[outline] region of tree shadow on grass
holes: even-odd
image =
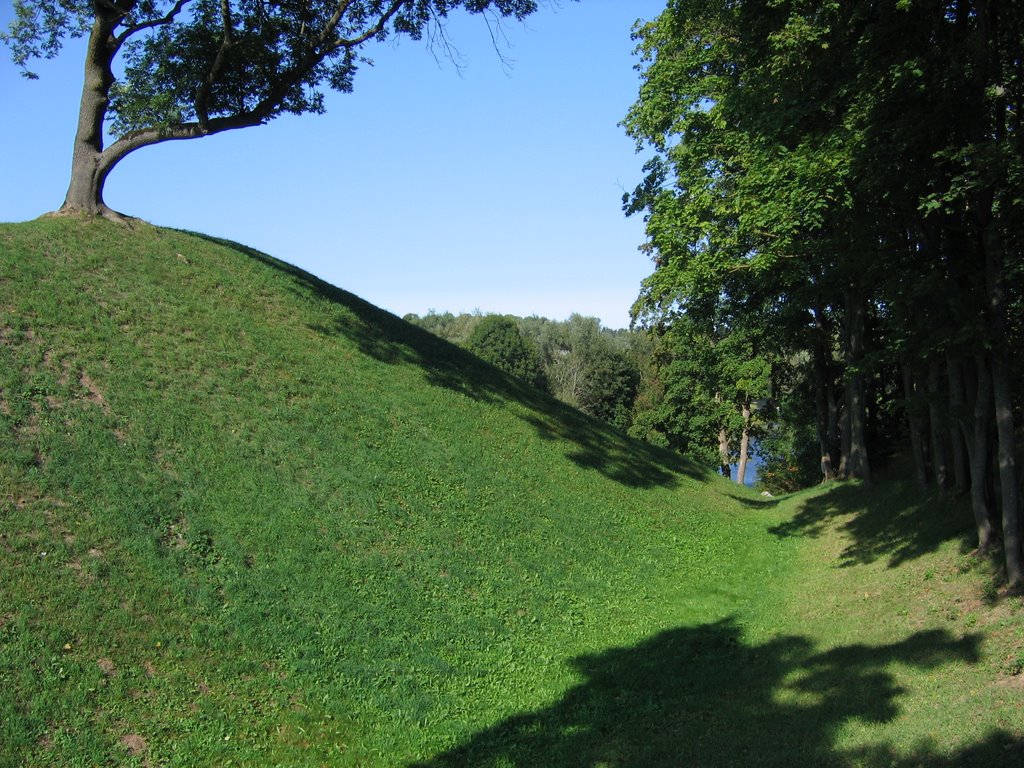
[[[311,330],[322,335],[343,337],[354,343],[361,352],[379,361],[393,365],[413,365],[421,368],[428,382],[476,400],[487,402],[516,402],[525,406],[528,414],[521,417],[536,430],[542,439],[563,441],[566,445],[566,455],[580,467],[594,470],[629,487],[675,487],[681,474],[704,478],[706,471],[674,453],[630,439],[614,428],[565,405],[528,384],[506,375],[468,352],[298,268],[238,243],[189,231],[192,235],[234,250],[289,276],[297,293],[306,298],[310,292],[343,310],[328,323],[309,326]]]
[[[826,492],[805,500],[792,519],[769,530],[779,537],[806,536],[817,537],[834,524],[836,518],[842,518],[839,528],[850,540],[841,555],[841,565],[848,566],[870,563],[886,557],[892,568],[934,551],[945,541],[960,539],[965,552],[970,549],[971,513],[962,500],[936,495],[924,495],[909,482],[886,482],[877,487],[854,484],[837,484]]]
[[[419,768],[454,768],[458,766],[549,767],[663,768],[685,766],[887,766],[1018,765],[1022,744],[999,732],[957,756],[940,756],[925,742],[907,757],[885,743],[852,753],[835,747],[839,730],[848,722],[888,723],[899,716],[902,690],[894,672],[900,666],[931,670],[950,663],[976,663],[979,652],[979,637],[956,639],[942,631],[920,632],[896,643],[881,646],[853,645],[817,652],[806,637],[784,637],[761,644],[746,644],[735,621],[728,619],[714,623],[664,632],[636,646],[580,657],[572,662],[583,680],[559,701],[540,710],[516,715],[476,734],[457,747],[415,766]]]

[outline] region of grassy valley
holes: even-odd
[[[965,556],[967,512],[952,502],[919,503],[896,483],[865,490],[854,485],[767,501],[671,454],[634,441],[483,364],[465,352],[289,265],[239,245],[189,233],[68,218],[0,226],[0,765],[676,766],[681,765],[1018,765],[1024,758],[1024,632],[1019,598],[999,598],[987,564]]]

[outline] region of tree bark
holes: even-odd
[[[979,553],[989,552],[995,542],[995,530],[992,524],[992,517],[987,498],[987,471],[989,455],[989,425],[992,417],[993,401],[992,383],[985,355],[979,353],[975,356],[976,386],[973,415],[973,425],[969,449],[969,460],[971,483],[971,504],[976,526]]]
[[[870,470],[866,440],[866,394],[865,377],[861,367],[865,356],[867,303],[866,299],[860,291],[850,288],[846,294],[847,350],[848,366],[846,384],[846,402],[848,413],[849,438],[848,474],[850,478],[870,481]]]
[[[112,166],[106,167],[103,161],[103,126],[109,103],[109,91],[115,80],[110,64],[118,47],[112,36],[118,21],[98,11],[89,36],[85,58],[83,86],[80,102],[78,122],[74,141],[70,183],[60,212],[109,216],[113,214],[103,201],[103,186]]]
[[[1009,371],[1005,360],[993,360],[993,388],[998,447],[998,461],[1002,508],[1002,528],[1008,586],[1012,589],[1024,588],[1024,559],[1020,526],[1019,491],[1016,468],[1016,441]]]
[[[820,462],[823,483],[835,479],[834,459],[839,453],[833,451],[834,436],[838,430],[836,409],[833,396],[832,379],[829,363],[831,348],[831,339],[824,311],[819,308],[814,308],[813,315],[816,330],[814,348],[814,364],[815,396]]]
[[[844,401],[838,412],[837,426],[839,431],[840,443],[840,457],[837,475],[840,480],[845,480],[850,478],[850,463],[849,459],[851,450],[851,432],[849,414],[849,409],[846,403],[844,388]]]
[[[1016,468],[1016,441],[1009,367],[1006,360],[1010,350],[1005,348],[1008,329],[1006,302],[1003,247],[998,223],[993,215],[986,224],[984,235],[986,282],[988,287],[990,319],[995,349],[992,359],[992,385],[998,449],[997,455],[1002,506],[1002,533],[1008,586],[1012,589],[1024,588],[1024,555],[1021,542],[1019,489]]]
[[[962,365],[959,361],[948,355],[946,364],[949,394],[949,416],[948,423],[950,444],[952,449],[952,462],[955,490],[958,495],[967,491],[970,480],[968,461],[963,424],[965,403]]]
[[[737,484],[743,485],[745,481],[746,471],[748,462],[749,454],[751,409],[749,400],[744,400],[741,406],[742,410],[743,424],[741,436],[738,464],[738,472],[736,480]]]
[[[728,435],[726,430],[723,426],[719,432],[719,445],[720,467],[721,474],[727,478],[730,474],[730,461]]]
[[[916,393],[913,375],[908,362],[904,361],[901,366],[904,394],[904,407],[906,414],[911,443],[911,449],[917,483],[922,488],[928,488],[928,473],[924,447],[923,428],[922,421],[915,398]]]
[[[950,472],[949,461],[946,440],[949,432],[945,409],[943,408],[941,388],[941,364],[934,360],[929,363],[927,384],[928,394],[928,410],[930,425],[931,447],[931,459],[935,485],[941,491],[948,489]]]
[[[820,370],[816,368],[815,378],[817,422],[817,434],[819,446],[820,464],[823,483],[833,480],[835,476],[832,460],[828,430],[828,405],[826,401],[826,388]]]

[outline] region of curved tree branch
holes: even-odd
[[[207,130],[209,121],[208,110],[208,101],[210,92],[222,70],[227,53],[233,45],[233,38],[232,33],[233,23],[230,6],[230,0],[221,0],[221,13],[223,29],[223,34],[219,48],[215,58],[196,97],[195,106],[199,126],[203,131]]]
[[[148,29],[166,25],[173,23],[176,17],[191,0],[178,0],[175,4],[165,16],[148,20],[144,22],[126,27],[122,33],[114,39],[118,47],[122,46],[130,37]]]

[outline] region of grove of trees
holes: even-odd
[[[924,487],[971,494],[980,551],[1002,539],[1008,583],[1023,586],[1017,434],[1020,407],[1021,342],[1024,71],[1024,7],[998,0],[670,0],[659,18],[636,28],[642,85],[623,125],[648,157],[645,181],[624,200],[627,213],[643,214],[654,268],[633,310],[638,323],[653,334],[664,357],[665,423],[687,409],[700,410],[719,425],[770,392],[771,432],[765,439],[792,448],[814,436],[822,476],[870,480],[872,467],[896,452],[911,456],[917,481]]]

